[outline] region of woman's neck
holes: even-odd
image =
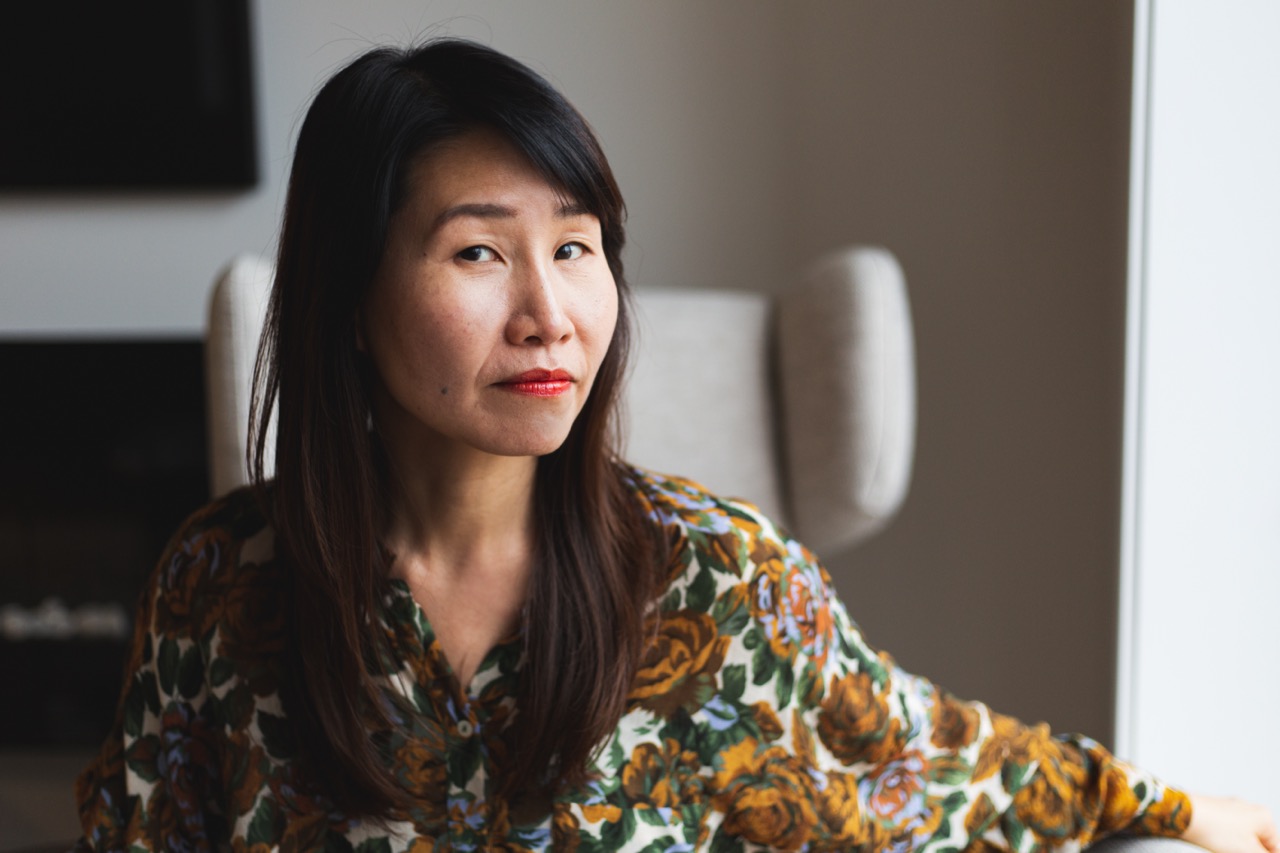
[[[537,459],[529,457],[503,457],[455,447],[451,453],[426,453],[415,459],[413,453],[389,451],[388,512],[384,533],[386,545],[401,558],[424,562],[435,570],[454,574],[495,562],[525,564],[533,546],[533,493]],[[527,559],[512,559],[522,554]]]
[[[425,452],[418,446],[408,452],[388,447],[388,514],[384,530],[384,543],[394,555],[389,574],[404,581],[431,623],[434,635],[464,692],[488,651],[517,629],[526,597],[534,556],[533,492],[537,460],[532,457],[500,457],[454,445],[447,453]]]

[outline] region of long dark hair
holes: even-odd
[[[376,438],[367,431],[368,371],[356,346],[355,321],[382,257],[390,219],[404,200],[411,164],[434,145],[479,128],[495,129],[524,154],[549,183],[600,219],[605,257],[619,289],[619,321],[588,400],[561,448],[539,459],[535,485],[536,557],[524,628],[527,658],[521,674],[512,750],[499,782],[507,796],[553,781],[582,782],[593,751],[617,726],[644,643],[643,619],[656,582],[654,532],[644,521],[616,457],[615,410],[629,344],[627,285],[623,275],[624,205],[607,161],[587,123],[555,89],[525,66],[489,48],[459,40],[437,40],[413,49],[376,49],[364,54],[335,74],[316,95],[300,130],[289,185],[273,292],[256,372],[251,470],[276,526],[278,554],[292,577],[292,708],[311,762],[341,807],[356,814],[383,815],[407,802],[370,737],[370,718],[386,724],[376,680],[385,651],[376,616],[388,567],[378,542],[385,493]],[[268,488],[265,464],[268,419],[278,402],[274,485]]]

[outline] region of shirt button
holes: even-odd
[[[464,738],[469,738],[473,733],[473,727],[470,721],[464,719],[458,722],[457,729],[459,735]]]

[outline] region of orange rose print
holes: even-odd
[[[826,698],[820,707],[817,729],[819,737],[836,758],[847,764],[858,762],[880,763],[902,753],[906,742],[899,720],[890,718],[888,684],[878,690],[870,674],[855,671],[841,678],[833,678]]]
[[[1062,840],[1074,835],[1076,828],[1076,817],[1071,800],[1071,790],[1065,783],[1060,774],[1039,772],[1033,777],[1029,784],[1019,790],[1014,797],[1015,812],[1019,820],[1038,837],[1047,841]]]
[[[225,615],[220,624],[217,655],[237,662],[237,672],[255,695],[271,695],[279,689],[275,664],[284,650],[285,636],[284,614],[280,604],[281,596],[273,573],[266,572],[259,564],[247,564],[239,568],[240,575],[236,584],[224,593]]]
[[[621,776],[622,787],[628,802],[642,808],[674,809],[680,806],[686,782],[696,774],[699,763],[697,754],[692,751],[683,749],[678,741],[667,737],[660,748],[652,743],[641,743],[633,752],[630,760],[623,768]]]
[[[763,701],[754,703],[751,707],[752,716],[759,728],[762,737],[767,741],[777,740],[783,733],[782,724],[771,704]]]
[[[159,593],[155,616],[156,628],[162,636],[172,637],[182,634],[195,637],[203,636],[221,617],[225,607],[225,595],[237,573],[235,554],[236,547],[226,529],[216,527],[199,532],[169,553],[169,562],[157,568]]]
[[[817,793],[813,780],[802,762],[779,747],[762,747],[752,738],[747,738],[720,754],[721,766],[714,779],[716,805],[725,813],[724,830],[749,841],[783,850],[797,850],[811,840],[818,821],[815,805]]]
[[[828,601],[830,596],[820,572],[778,556],[760,563],[752,585],[751,610],[763,628],[775,655],[785,661],[793,661],[797,652],[802,652],[812,660],[815,667],[821,671],[829,654],[834,624]]]
[[[552,832],[553,849],[574,853],[580,845],[580,826],[576,816],[567,804],[557,803],[553,809]]]
[[[857,847],[876,850],[886,849],[890,835],[877,821],[868,821],[860,803],[858,792],[858,777],[851,774],[829,773],[826,786],[820,793],[818,804],[819,813],[826,835],[821,839],[822,846],[844,849]]]
[[[400,779],[406,790],[418,798],[429,799],[444,786],[447,780],[447,769],[444,757],[445,746],[442,740],[433,744],[422,738],[409,738],[396,749],[394,756],[394,765],[397,769]]]
[[[968,837],[973,837],[986,831],[998,818],[998,814],[992,802],[986,793],[982,793],[971,808],[965,820],[965,830]]]
[[[972,743],[977,736],[979,723],[979,713],[969,704],[957,699],[944,691],[939,690],[938,699],[933,709],[933,732],[930,739],[932,744],[941,749],[954,750]]]
[[[636,676],[629,700],[667,719],[681,707],[692,714],[716,694],[716,674],[721,667],[730,639],[719,635],[714,619],[708,614],[689,609],[663,615],[657,636],[647,650]]]

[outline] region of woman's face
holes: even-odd
[[[494,131],[473,131],[434,149],[413,166],[407,200],[392,219],[384,255],[360,318],[358,341],[377,372],[372,404],[376,426],[393,448],[416,445],[428,451],[456,452],[467,448],[502,456],[537,456],[559,448],[584,405],[611,340],[617,318],[617,289],[605,257],[599,220],[555,192],[521,153]]]

